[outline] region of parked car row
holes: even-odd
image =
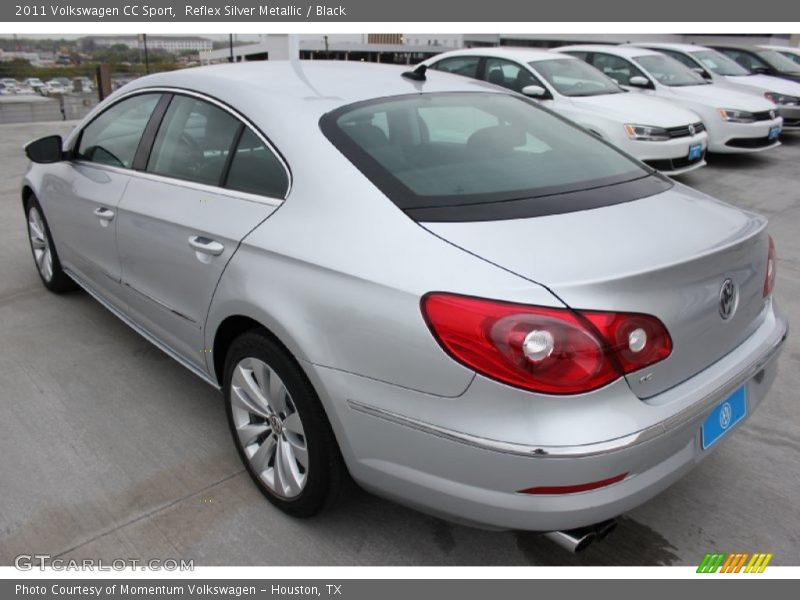
[[[566,46],[551,50],[520,48],[477,48],[442,53],[420,64],[427,67],[486,81],[526,95],[666,174],[678,175],[704,166],[706,153],[746,153],[770,150],[779,146],[780,132],[800,130],[800,65],[788,56],[800,57],[800,51],[724,46],[714,48],[682,44],[653,44],[602,45],[592,44]]]
[[[31,77],[19,82],[13,78],[4,78],[0,79],[0,95],[30,95],[37,94],[46,96],[51,95],[80,92],[92,92],[94,89],[94,85],[91,79],[87,77],[77,77],[72,79],[65,77],[59,77],[53,78],[45,82],[37,77]]]

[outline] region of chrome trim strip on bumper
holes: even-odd
[[[706,395],[698,401],[665,420],[634,433],[614,439],[584,445],[570,446],[540,446],[499,441],[452,430],[350,399],[346,401],[350,408],[356,411],[425,433],[481,449],[518,456],[542,458],[579,458],[604,454],[629,448],[646,442],[669,432],[709,410],[721,399],[761,371],[780,351],[788,333],[788,328],[784,322],[780,339],[767,351],[736,376]]]

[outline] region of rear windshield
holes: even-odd
[[[638,162],[576,126],[536,105],[523,97],[509,94],[472,92],[427,94],[380,99],[343,107],[324,116],[321,121],[322,132],[401,209],[408,210],[483,205],[574,193],[650,177],[651,171]],[[569,199],[564,197],[564,206],[546,212],[566,212],[579,209],[569,205]]]

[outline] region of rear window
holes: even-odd
[[[321,121],[322,131],[345,155],[397,205],[421,220],[473,220],[479,214],[479,220],[568,212],[633,199],[620,189],[618,194],[590,194],[577,199],[574,194],[653,177],[648,168],[585,131],[520,96],[494,93],[438,93],[380,99],[343,107],[324,116]],[[537,199],[561,196],[563,202],[531,202]]]

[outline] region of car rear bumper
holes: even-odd
[[[325,402],[351,475],[366,489],[438,516],[483,527],[542,531],[577,528],[618,516],[660,493],[713,451],[701,449],[700,426],[715,406],[742,385],[746,388],[748,417],[763,400],[777,373],[777,358],[787,333],[787,322],[770,307],[763,323],[741,346],[697,375],[667,391],[642,402],[623,383],[607,387],[609,402],[596,398],[607,421],[628,427],[625,434],[608,437],[604,416],[582,416],[581,402],[593,396],[562,398],[560,414],[553,413],[552,405],[537,407],[537,397],[478,377],[464,394],[456,399],[431,396],[351,374],[311,365],[305,365]],[[569,486],[616,478],[624,473],[622,481],[579,493],[519,493],[523,488]],[[565,443],[535,437],[560,425],[572,424]],[[527,442],[519,436],[527,429],[532,430]],[[498,435],[503,422],[510,436]],[[628,405],[633,415],[617,412]]]

